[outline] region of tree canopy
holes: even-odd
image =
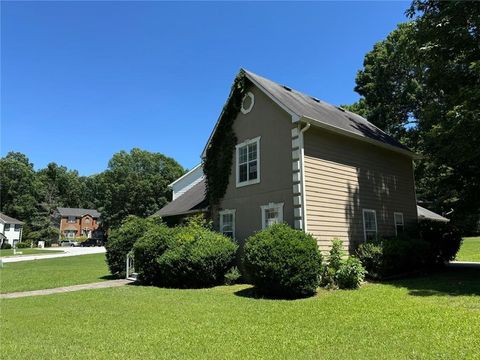
[[[423,157],[416,164],[417,198],[439,213],[454,210],[452,215],[453,221],[467,232],[477,231],[480,214],[480,105],[480,6],[475,2],[414,0],[406,13],[412,20],[400,25],[383,40],[376,44],[365,57],[363,67],[357,74],[355,89],[362,97],[357,103],[347,106],[404,143]]]

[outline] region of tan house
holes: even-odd
[[[70,208],[62,208],[58,207],[57,211],[59,215],[59,228],[61,237],[73,239],[82,236],[89,238],[94,238],[96,231],[99,227],[99,223],[100,213],[96,210],[92,209]]]
[[[360,242],[377,235],[394,235],[402,231],[406,225],[417,221],[417,212],[412,159],[416,156],[404,146],[362,117],[353,113],[269,80],[245,70],[241,70],[237,77],[244,77],[247,84],[240,110],[233,121],[233,129],[237,139],[236,147],[232,154],[233,162],[227,190],[213,216],[214,223],[218,230],[233,237],[241,243],[253,233],[273,223],[285,222],[294,228],[301,229],[314,235],[321,250],[327,250],[333,238],[340,238],[351,249]],[[166,217],[205,210],[205,197],[198,194],[205,186],[203,177],[200,182],[188,188],[157,214]],[[204,157],[219,123],[223,121],[223,111],[201,156]],[[233,99],[235,88],[228,98],[226,106]]]

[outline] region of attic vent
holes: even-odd
[[[318,103],[321,101],[317,98],[313,97],[311,97],[311,99]]]
[[[291,88],[284,85],[282,86],[285,90],[289,91],[293,91],[292,90]]]
[[[341,108],[342,107],[338,107],[336,108],[343,112],[345,112],[345,109]]]

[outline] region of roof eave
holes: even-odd
[[[371,138],[362,136],[352,132],[345,130],[339,128],[322,122],[316,119],[305,116],[301,116],[298,120],[292,122],[302,122],[309,123],[314,126],[322,128],[338,134],[342,135],[362,141],[396,152],[409,157],[415,160],[422,158],[413,152],[409,150],[400,148],[396,146],[385,143]]]

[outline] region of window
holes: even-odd
[[[403,213],[399,212],[395,212],[394,215],[395,231],[397,236],[402,233],[403,233],[404,229],[404,224]]]
[[[250,140],[248,140],[236,146],[236,183],[237,187],[258,183],[260,182],[260,137]]]
[[[5,224],[4,227],[4,231],[9,231],[10,229],[10,224]]]
[[[75,238],[76,232],[75,230],[66,230],[65,232],[65,236],[68,238]]]
[[[261,205],[262,217],[262,228],[265,228],[273,224],[283,223],[283,203],[270,203],[270,204],[262,206]]]
[[[68,216],[68,218],[67,222],[70,223],[75,223],[76,221],[76,220],[75,216]]]
[[[90,218],[86,217],[88,218],[85,218],[84,223],[86,224],[90,224]]]
[[[377,225],[376,212],[375,210],[367,209],[363,209],[363,216],[364,232],[364,236],[365,240],[368,240],[375,239],[377,235]]]
[[[14,231],[19,232],[21,227],[20,224],[15,224],[14,227]]]
[[[235,210],[222,210],[224,211],[220,211],[220,232],[225,235],[233,239],[235,238]]]

